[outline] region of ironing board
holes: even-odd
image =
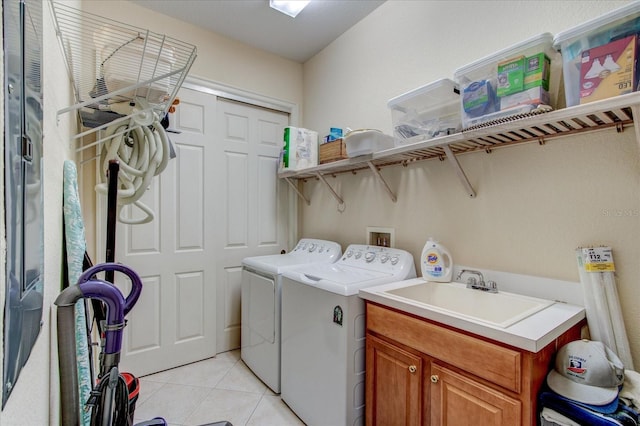
[[[63,186],[63,208],[65,240],[66,244],[69,281],[71,285],[75,285],[83,271],[83,262],[86,250],[85,231],[78,192],[76,164],[68,159],[64,163]],[[79,300],[75,306],[75,329],[80,407],[84,407],[85,402],[89,399],[92,387],[92,380],[90,366],[88,342],[84,300]],[[80,408],[81,425],[88,426],[91,420],[91,412]]]

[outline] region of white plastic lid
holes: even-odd
[[[459,86],[453,80],[446,78],[442,78],[393,98],[389,100],[387,105],[391,109],[419,108],[424,107],[425,101],[425,96],[428,96],[429,103],[437,104],[441,104],[453,102],[459,102]]]
[[[454,77],[457,79],[462,76],[483,68],[492,66],[498,61],[519,55],[527,55],[534,54],[552,47],[553,38],[552,34],[547,32],[530,38],[478,60],[457,69],[454,73]]]
[[[605,30],[605,26],[609,25],[614,26],[623,22],[628,21],[640,16],[640,2],[636,1],[622,7],[611,11],[594,19],[587,21],[572,28],[559,33],[554,37],[553,45],[555,49],[560,50],[562,44],[568,42],[572,42],[590,32],[602,29]]]

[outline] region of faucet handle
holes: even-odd
[[[476,277],[468,277],[467,280],[467,288],[475,288],[477,285],[477,281]]]
[[[487,288],[492,292],[497,292],[497,284],[495,281],[491,281],[491,280],[487,282]]]

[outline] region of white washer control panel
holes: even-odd
[[[340,246],[336,243],[331,241],[312,239],[302,238],[296,246],[290,253],[303,254],[314,254],[327,256],[329,254],[339,256],[341,251]]]
[[[410,268],[413,264],[413,258],[411,254],[403,250],[392,248],[376,246],[351,244],[347,248],[342,257],[337,263],[349,266],[358,267],[390,273],[406,268]]]

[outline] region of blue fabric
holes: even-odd
[[[539,410],[545,407],[555,411],[582,425],[595,426],[638,426],[638,413],[620,402],[618,403],[617,408],[613,413],[603,413],[589,409],[585,405],[577,404],[573,401],[563,397],[548,389],[544,389],[539,396]]]
[[[68,272],[70,285],[76,285],[78,279],[83,271],[83,260],[86,249],[85,232],[80,203],[77,182],[77,172],[75,163],[68,160],[64,162],[63,191],[63,211],[65,227],[65,236],[67,251]],[[84,298],[75,303],[75,323],[76,351],[78,367],[78,381],[81,413],[80,424],[87,426],[90,425],[91,417],[90,411],[84,410],[84,406],[90,395],[92,387],[92,380],[89,360],[90,354],[88,347],[88,341]]]

